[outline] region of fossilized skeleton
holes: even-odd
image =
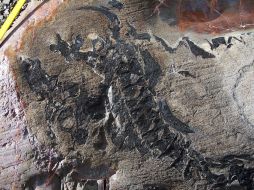
[[[15,86],[8,87],[17,91],[17,101],[21,105],[18,109],[22,111],[24,121],[18,142],[29,141],[32,148],[20,154],[20,160],[25,163],[31,163],[31,167],[25,166],[17,167],[16,173],[17,179],[9,180],[19,188],[36,189],[87,189],[91,188],[108,189],[209,189],[238,188],[253,189],[253,142],[251,138],[253,131],[253,119],[251,113],[252,98],[241,98],[248,97],[249,81],[253,72],[253,57],[251,49],[254,45],[251,41],[254,37],[253,33],[214,37],[199,42],[194,34],[184,34],[165,20],[156,20],[165,17],[163,7],[172,1],[151,2],[137,1],[110,1],[110,3],[103,1],[88,2],[84,1],[69,1],[63,4],[51,19],[27,30],[31,32],[22,35],[22,44],[17,52],[7,48],[5,54],[8,58],[11,72],[15,77]],[[12,165],[3,163],[4,169],[0,176],[3,187],[10,188],[5,174]],[[22,117],[14,111],[6,112],[3,117]],[[160,10],[160,16],[153,15],[154,5]],[[217,6],[216,1],[210,1],[211,11]],[[232,58],[240,48],[244,51],[236,58]],[[20,152],[17,145],[15,152]],[[0,84],[4,86],[6,79]],[[199,40],[206,37],[198,36]]]

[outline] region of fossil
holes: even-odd
[[[253,158],[252,91],[253,55],[252,51],[254,34],[251,30],[225,34],[216,36],[181,30],[179,19],[175,25],[168,22],[166,12],[175,1],[155,1],[151,2],[138,0],[124,1],[90,1],[65,1],[56,9],[44,20],[28,27],[22,35],[18,47],[10,43],[5,43],[1,61],[0,70],[3,74],[0,83],[1,89],[0,100],[1,126],[7,133],[1,132],[1,150],[6,155],[0,155],[1,170],[0,175],[0,186],[5,189],[48,189],[52,190],[105,189],[197,189],[253,189]],[[194,10],[195,1],[183,1],[182,7],[188,8],[190,2]],[[226,12],[222,5],[212,1],[210,5],[217,6]],[[213,18],[203,22],[210,22],[218,16],[213,12]],[[50,5],[46,3],[45,8]]]

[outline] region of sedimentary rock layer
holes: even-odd
[[[83,1],[68,1],[59,6],[56,12],[48,19],[28,28],[23,34],[19,48],[13,51],[13,46],[5,45],[0,68],[3,73],[1,80],[1,129],[1,162],[0,185],[5,189],[61,189],[65,190],[88,189],[206,189],[253,189],[253,145],[252,86],[254,34],[250,31],[243,31],[215,36],[179,31],[178,27],[159,16],[153,14],[155,2],[137,0],[125,1]]]

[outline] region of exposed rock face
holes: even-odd
[[[22,46],[15,52],[7,47],[0,68],[3,73],[0,82],[1,90],[1,149],[0,162],[1,166],[0,183],[4,189],[60,189],[67,190],[90,189],[187,189],[254,189],[253,145],[252,86],[254,36],[252,32],[247,32],[223,35],[217,37],[192,33],[183,33],[156,15],[149,17],[153,12],[153,2],[135,1],[82,1],[67,1],[56,12],[53,18],[29,29],[22,37]]]

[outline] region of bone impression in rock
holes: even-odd
[[[45,4],[28,19],[23,24],[0,48],[0,80],[0,189],[51,190],[109,189],[114,190],[141,190],[156,189],[160,190],[197,189],[245,189],[250,190],[254,188],[253,176],[254,128],[253,106],[254,102],[253,83],[254,64],[253,1],[247,0],[163,0],[146,1],[142,0],[70,0],[66,1],[52,0]],[[28,6],[27,12],[33,8]]]

